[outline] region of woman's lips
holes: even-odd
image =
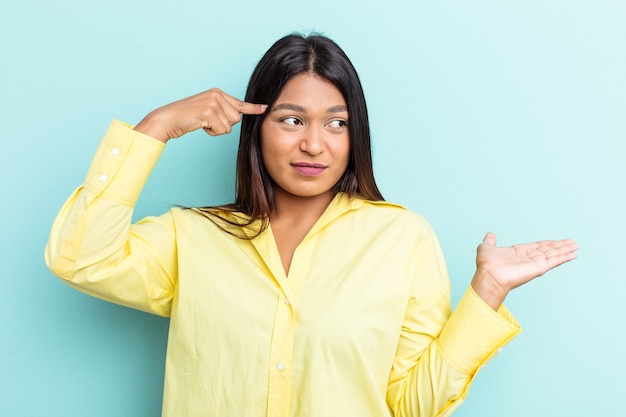
[[[293,163],[291,164],[298,173],[305,176],[315,176],[321,174],[328,167],[325,165],[314,163],[308,163],[300,162],[298,163]]]

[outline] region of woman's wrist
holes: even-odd
[[[481,299],[494,310],[497,310],[504,301],[509,291],[503,287],[492,278],[490,274],[478,268],[471,282],[472,288]]]
[[[166,144],[170,137],[161,129],[162,123],[158,121],[158,117],[155,117],[153,113],[150,113],[140,122],[134,127],[134,130],[149,136]]]

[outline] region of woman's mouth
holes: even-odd
[[[290,164],[296,171],[302,175],[307,176],[315,176],[321,174],[324,170],[328,168],[326,165],[315,163],[298,162]]]

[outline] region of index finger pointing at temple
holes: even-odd
[[[244,114],[259,115],[265,112],[267,108],[267,104],[258,104],[246,102],[242,100],[237,99],[231,96],[226,96],[227,100],[241,113]]]

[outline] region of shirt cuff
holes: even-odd
[[[96,197],[100,197],[115,201],[128,206],[133,206],[137,200],[142,189],[155,164],[158,160],[164,148],[165,144],[151,137],[136,131],[129,125],[113,119],[96,152],[84,182],[84,187]]]
[[[456,369],[466,374],[471,375],[498,353],[504,345],[522,331],[519,324],[503,304],[496,312],[480,298],[470,286],[462,298],[440,334],[438,341],[440,351]]]

